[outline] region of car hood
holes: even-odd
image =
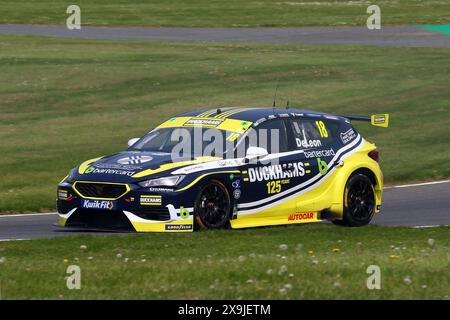
[[[89,160],[78,166],[76,180],[93,181],[128,182],[134,182],[167,175],[174,170],[187,166],[205,162],[218,160],[220,158],[208,157],[198,157],[194,159],[179,159],[173,161],[170,153],[131,151],[126,151],[99,158]]]

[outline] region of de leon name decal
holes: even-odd
[[[290,163],[273,165],[251,168],[248,169],[249,182],[261,181],[265,181],[290,178],[302,177],[306,174],[311,172],[309,170],[305,170],[304,166],[309,166],[309,163],[298,162],[294,163]]]

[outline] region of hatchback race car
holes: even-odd
[[[85,161],[71,171],[57,186],[57,206],[60,226],[82,228],[124,230],[143,232],[190,232],[197,229],[237,228],[317,222],[328,220],[338,225],[361,226],[368,224],[375,213],[381,210],[383,179],[379,163],[379,152],[376,146],[364,139],[352,125],[351,121],[370,121],[372,125],[388,127],[389,114],[367,116],[340,116],[297,109],[265,108],[221,108],[190,112],[171,118],[140,138],[130,139],[126,151]],[[182,139],[173,139],[180,130],[184,133],[189,152],[185,154],[176,151]],[[224,148],[211,148],[212,135]]]

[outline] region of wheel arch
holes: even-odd
[[[330,209],[331,215],[335,219],[342,220],[344,205],[343,196],[347,182],[352,176],[358,174],[362,174],[368,177],[374,186],[376,207],[375,213],[380,211],[379,209],[381,205],[382,199],[383,177],[380,169],[379,168],[378,164],[374,165],[370,164],[362,163],[358,165],[353,167],[352,167],[345,171],[342,171],[341,176],[336,181],[335,187],[337,191],[334,197],[333,203]]]

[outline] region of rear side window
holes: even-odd
[[[335,136],[339,126],[337,123],[319,118],[314,119],[306,118],[299,118],[297,119],[290,119],[289,124],[294,140],[291,144],[291,148],[299,150],[323,147],[331,144]]]

